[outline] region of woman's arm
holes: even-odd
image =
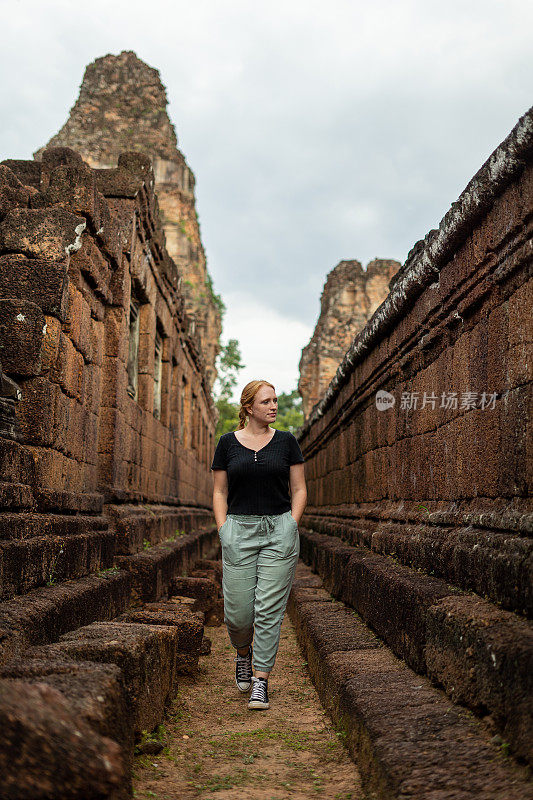
[[[303,513],[307,502],[307,493],[304,468],[304,463],[298,463],[290,466],[290,475],[289,480],[291,495],[291,514],[298,524]]]
[[[218,531],[226,519],[227,513],[227,501],[228,489],[227,470],[217,469],[213,471],[214,484],[213,489],[213,510]]]

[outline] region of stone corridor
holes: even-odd
[[[358,800],[363,796],[358,771],[343,744],[344,731],[338,731],[324,710],[313,686],[290,619],[286,616],[283,623],[276,665],[269,682],[270,710],[252,713],[247,707],[248,695],[239,694],[234,682],[234,652],[230,646],[224,624],[206,628],[212,642],[211,653],[201,657],[198,674],[183,680],[176,699],[165,717],[162,739],[163,750],[156,755],[137,755],[134,761],[134,798],[168,800],[217,797],[238,800],[244,797],[266,800],[289,798],[300,800],[316,797],[340,800]]]
[[[8,159],[0,164],[0,725],[0,800],[126,800],[151,797],[363,798],[367,800],[531,800],[533,753],[533,542],[531,429],[533,326],[533,114],[529,109],[473,177],[435,229],[416,244],[390,282],[390,292],[351,343],[332,379],[296,434],[304,456],[308,501],[300,526],[301,563],[288,605],[277,675],[272,675],[272,711],[252,716],[232,687],[232,662],[221,621],[219,541],[213,519],[211,462],[218,414],[211,391],[219,316],[213,297],[196,306],[184,288],[182,270],[189,267],[201,283],[207,274],[194,213],[194,181],[183,157],[154,140],[151,152],[116,152],[116,166],[91,166],[70,146],[47,147],[34,162]],[[154,167],[172,182],[160,207]],[[114,103],[115,90],[96,80],[91,90]],[[157,102],[164,111],[165,91],[157,84]],[[77,137],[87,120],[82,113],[74,125]],[[121,70],[136,61],[127,53],[120,60]]]

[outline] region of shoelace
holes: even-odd
[[[262,702],[266,702],[267,694],[267,686],[266,682],[252,676],[253,685],[250,697],[250,701],[257,700]]]
[[[250,655],[242,656],[238,654],[235,660],[237,663],[236,672],[237,670],[237,679],[240,681],[249,681],[252,675],[252,667]]]

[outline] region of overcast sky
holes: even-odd
[[[296,389],[300,352],[311,336],[319,310],[319,298],[326,275],[342,259],[394,258],[403,262],[412,245],[436,225],[476,171],[533,102],[533,3],[529,0],[351,0],[307,1],[171,0],[91,0],[90,4],[63,0],[0,0],[2,18],[0,158],[28,158],[62,126],[77,96],[86,63],[106,54],[130,50],[162,73],[180,146],[197,178],[197,204],[210,273],[227,306],[222,339],[238,338],[246,365],[238,389],[254,376],[272,380],[279,392]]]

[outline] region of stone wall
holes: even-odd
[[[179,287],[178,272],[165,247],[149,158],[133,152],[120,155],[117,169],[91,170],[75,152],[65,148],[50,148],[38,162],[4,161],[0,168],[0,358],[3,370],[4,409],[12,409],[12,427],[4,422],[3,457],[3,539],[25,539],[26,543],[2,542],[3,567],[0,594],[5,597],[44,584],[53,564],[55,575],[72,578],[112,564],[115,555],[142,551],[144,539],[154,544],[197,522],[210,522],[211,462],[217,413],[210,395],[203,357],[189,332],[190,324]],[[137,332],[130,334],[132,301],[137,304]],[[130,351],[136,336],[137,359]],[[61,539],[67,530],[76,535]]]
[[[527,450],[531,372],[531,236],[533,204],[531,151],[533,146],[532,113],[525,115],[470,183],[439,226],[413,248],[404,266],[391,282],[393,290],[349,348],[325,394],[298,435],[306,454],[311,506],[321,515],[340,512],[352,514],[366,504],[391,509],[401,503],[405,517],[408,504],[426,503],[429,509],[455,507],[455,520],[482,508],[488,513],[482,522],[517,530],[531,482],[531,453]],[[381,412],[376,408],[376,393],[382,389],[392,394],[396,404]],[[402,409],[402,393],[416,393],[417,408]],[[492,407],[481,408],[483,391]],[[476,392],[473,406],[463,393]],[[457,409],[447,395],[456,392]],[[417,517],[422,520],[427,512],[417,511]]]
[[[216,604],[215,584],[205,577],[219,543],[210,508],[210,464],[216,420],[205,364],[185,309],[176,265],[166,250],[150,158],[138,153],[120,153],[117,168],[92,170],[73,149],[50,148],[36,161],[3,161],[0,168],[0,718],[7,745],[0,754],[3,797],[131,798],[133,744],[162,721],[164,710],[176,695],[182,671],[195,670],[206,647],[203,611],[193,611],[194,600],[171,598],[174,579],[187,574],[209,585]]]
[[[471,181],[439,225],[413,248],[404,265],[391,282],[391,293],[353,341],[326,392],[297,435],[306,459],[309,502],[302,523],[302,558],[320,573],[328,590],[350,605],[408,667],[427,676],[454,701],[471,708],[520,760],[531,760],[533,729],[531,707],[533,648],[533,546],[531,418],[532,399],[533,213],[533,109],[526,113]]]
[[[355,335],[363,329],[369,319],[388,294],[390,280],[400,266],[399,262],[392,260],[373,259],[364,271],[358,260],[342,261],[328,274],[320,300],[320,315],[311,339],[307,346],[303,348],[299,366],[300,374],[298,388],[301,395],[304,416],[308,417],[314,405],[319,401],[334,375]]]
[[[146,153],[151,157],[159,203],[159,213],[166,236],[167,251],[177,266],[186,309],[191,319],[191,331],[204,355],[207,381],[211,388],[216,377],[215,360],[220,348],[221,314],[212,292],[195,204],[195,177],[178,146],[174,126],[168,116],[166,92],[157,70],[148,66],[131,51],[124,51],[117,56],[109,55],[97,59],[87,66],[77,99],[64,126],[49,142],[48,146],[67,146],[79,152],[87,163],[94,168],[116,168],[120,152],[131,151]],[[40,158],[41,149],[35,155]]]

